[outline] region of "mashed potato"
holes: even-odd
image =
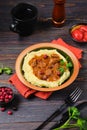
[[[65,62],[67,63],[67,62],[63,55],[62,55],[55,49],[50,50],[46,49],[40,49],[42,50],[34,51],[27,53],[27,54],[24,58],[22,69],[23,70],[25,79],[32,84],[37,86],[40,87],[44,87],[42,86],[50,88],[60,86],[63,82],[69,78],[70,74],[70,72],[68,68],[66,69],[62,75],[63,76],[59,76],[61,77],[55,81],[48,81],[39,79],[37,76],[35,76],[34,72],[33,74],[33,69],[29,63],[30,60],[36,56],[40,56],[44,54],[49,55],[47,56],[51,56],[53,54],[57,54],[60,58],[61,59]]]

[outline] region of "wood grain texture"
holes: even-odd
[[[70,45],[83,49],[83,56],[81,60],[80,61],[82,65],[82,67],[77,78],[68,88],[55,92],[50,96],[48,100],[43,100],[33,96],[28,99],[24,99],[19,93],[8,81],[10,77],[10,75],[8,75],[4,74],[0,75],[0,87],[3,86],[7,86],[12,88],[17,97],[18,109],[19,110],[12,113],[14,114],[10,116],[8,115],[7,114],[7,110],[4,112],[0,112],[0,130],[35,130],[39,125],[59,107],[63,104],[64,100],[68,93],[72,91],[77,85],[84,90],[84,92],[80,98],[79,100],[86,99],[87,99],[87,44],[80,44],[73,42],[69,34],[69,30],[72,25],[78,23],[87,22],[87,0],[81,1],[83,0],[67,0],[65,5],[66,11],[66,21],[64,26],[60,28],[57,28],[53,26],[51,22],[51,18],[53,6],[53,0],[28,0],[30,1],[24,0],[14,0],[16,1],[8,0],[0,0],[0,66],[8,66],[12,68],[13,69],[13,73],[15,73],[15,61],[18,55],[22,50],[31,45],[34,44],[41,42],[50,42],[54,39],[56,39],[60,37],[66,42]],[[10,13],[12,8],[19,2],[28,2],[34,4],[38,9],[38,22],[32,35],[25,37],[21,37],[17,34],[10,31],[9,26],[11,24],[12,20],[11,15]],[[61,117],[57,117],[54,121],[49,124],[44,130],[49,130],[49,129],[53,123],[59,119]],[[87,109],[83,111],[86,115],[86,111]]]

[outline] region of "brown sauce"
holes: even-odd
[[[29,61],[29,65],[33,68],[33,72],[35,76],[42,80],[51,81],[55,81],[59,79],[61,75],[61,71],[60,73],[59,69],[61,66],[61,62],[60,64],[61,59],[60,58],[57,54],[53,54],[50,56],[43,54],[45,55],[37,56],[36,56]],[[65,70],[66,68],[66,64],[64,61],[64,64],[62,66]]]

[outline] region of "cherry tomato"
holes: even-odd
[[[87,32],[87,26],[86,25],[82,25],[81,27],[80,25],[80,30],[85,31]]]
[[[83,37],[83,33],[78,29],[74,29],[76,30],[72,31],[72,34],[73,38],[79,41],[82,41]]]

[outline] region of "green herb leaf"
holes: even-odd
[[[12,69],[9,67],[4,67],[3,69],[4,73],[8,74],[8,75],[12,74]]]
[[[63,64],[65,63],[63,59],[61,59],[60,62],[61,65],[65,65]]]
[[[62,67],[60,68],[59,69],[59,70],[61,74],[61,76],[64,72],[66,70]]]
[[[78,118],[77,123],[80,128],[82,128],[82,130],[87,130],[87,121],[81,118]]]
[[[53,129],[56,130],[60,130],[68,128],[68,129],[71,128],[80,128],[80,130],[87,130],[87,120],[85,119],[80,118],[80,111],[75,107],[70,107],[69,109],[68,107],[69,116],[68,120],[61,126],[58,128]],[[73,124],[70,122],[74,121],[74,123]]]
[[[12,74],[12,69],[9,67],[0,67],[0,74],[5,73],[9,75]]]
[[[81,115],[80,114],[79,110],[75,107],[69,107],[68,112],[69,110],[69,116],[73,119],[79,119],[77,118]]]
[[[68,56],[66,56],[66,60],[69,61],[70,61],[70,57]]]
[[[68,67],[66,68],[72,68],[73,66],[72,62],[68,62],[66,66]]]

